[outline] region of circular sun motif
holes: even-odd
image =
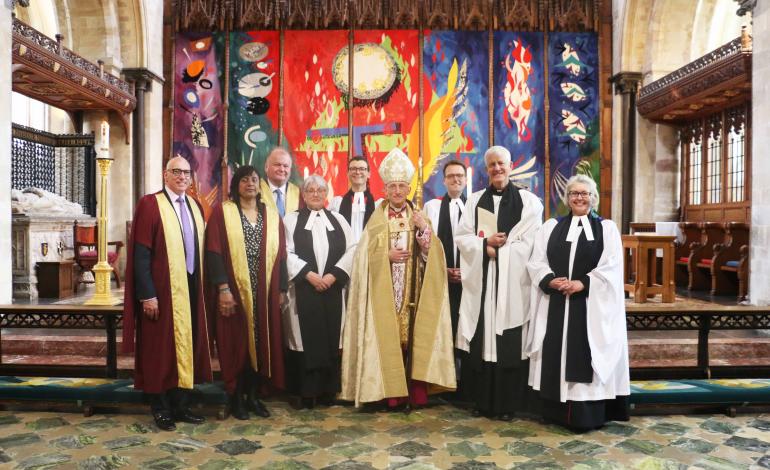
[[[399,69],[392,55],[384,48],[378,44],[372,43],[363,43],[354,45],[353,97],[358,100],[374,100],[380,98],[389,93],[397,83]],[[343,47],[334,58],[332,68],[332,75],[335,84],[342,94],[347,94],[349,85],[349,56],[348,47]]]

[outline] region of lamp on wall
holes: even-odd
[[[84,304],[89,305],[117,305],[120,301],[112,296],[110,288],[110,279],[113,269],[107,261],[107,205],[108,201],[107,184],[107,179],[113,159],[109,157],[109,125],[106,119],[101,122],[98,154],[96,159],[99,169],[100,186],[98,206],[97,228],[98,232],[97,249],[97,263],[93,268],[95,280],[95,294]]]

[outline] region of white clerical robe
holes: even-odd
[[[320,271],[326,266],[329,247],[328,243],[327,232],[333,232],[334,228],[328,219],[324,211],[311,211],[306,227],[297,227],[299,212],[295,211],[286,215],[284,219],[284,223],[286,234],[287,262],[288,279],[293,279],[308,263],[295,254],[294,237],[295,230],[308,230],[312,231],[313,249],[316,260],[316,265]],[[284,322],[283,320],[285,341],[290,350],[302,352],[303,348],[299,320],[294,283],[290,281],[288,292],[289,302],[288,309],[283,310]],[[354,242],[350,227],[343,217],[339,214],[330,212],[338,221],[343,233],[331,236],[343,236],[346,241],[346,247],[344,255],[334,265],[350,275],[356,243]],[[345,322],[345,296],[343,291],[343,305],[341,329]],[[342,339],[340,334],[340,348]]]
[[[355,192],[351,208],[351,217],[350,226],[353,239],[356,243],[360,240],[364,227],[366,205],[364,196],[364,192]],[[329,206],[329,210],[339,214],[339,212],[343,196],[335,196],[332,200]],[[375,209],[382,201],[382,197],[374,202]]]
[[[629,369],[625,307],[623,284],[623,254],[621,237],[613,221],[603,220],[601,224],[603,237],[603,252],[596,267],[588,275],[590,279],[590,288],[586,302],[587,314],[587,333],[591,354],[591,363],[593,370],[592,383],[565,382],[566,340],[569,318],[569,296],[565,302],[564,321],[561,355],[560,401],[591,401],[612,399],[630,394]],[[527,265],[532,281],[532,314],[526,343],[526,351],[530,359],[529,384],[536,390],[540,390],[543,344],[547,329],[547,322],[550,297],[539,288],[539,284],[552,270],[548,263],[547,247],[552,232],[558,221],[550,218],[542,227],[537,236],[531,259]],[[578,238],[582,229],[573,222],[566,240],[571,242],[569,266],[571,276],[575,258]],[[584,223],[587,238],[592,239],[594,235],[589,233],[590,224]]]
[[[484,306],[484,333],[482,359],[488,362],[497,362],[497,345],[496,336],[512,328],[523,327],[522,338],[526,338],[531,283],[526,264],[531,254],[535,235],[542,222],[543,205],[538,197],[526,190],[518,190],[523,204],[521,219],[508,234],[505,244],[499,248],[497,259],[490,259],[487,269],[487,288],[482,300],[483,279],[484,239],[475,233],[476,207],[486,188],[472,194],[467,201],[463,217],[455,235],[455,241],[460,252],[463,292],[460,307],[456,347],[467,352],[476,330],[482,302]],[[493,196],[495,213],[499,214],[500,196]],[[495,293],[495,285],[502,287]],[[522,350],[522,359],[527,358]]]
[[[450,200],[449,207],[449,213],[452,231],[454,236],[457,232],[457,228],[460,224],[460,220],[464,213],[465,205],[460,197]],[[430,220],[434,231],[438,233],[439,226],[440,210],[442,199],[437,198],[425,203],[423,210]],[[457,246],[453,236],[453,251],[451,256],[454,262],[452,266],[456,266]]]

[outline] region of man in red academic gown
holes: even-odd
[[[132,223],[132,231],[128,247],[124,308],[123,348],[128,352],[135,351],[135,387],[144,391],[150,400],[153,416],[158,427],[164,430],[174,430],[176,420],[196,424],[203,422],[204,418],[193,413],[188,406],[188,396],[193,384],[212,380],[202,280],[202,262],[204,222],[200,205],[185,194],[191,182],[190,164],[182,157],[178,156],[169,160],[164,173],[165,186],[162,191],[142,197],[138,203]]]

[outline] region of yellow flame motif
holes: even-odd
[[[444,142],[444,136],[451,124],[451,117],[456,98],[455,91],[458,80],[458,62],[454,59],[447,78],[447,93],[434,102],[425,112],[424,116],[425,128],[425,138],[423,150],[423,175],[431,175],[438,161]],[[419,162],[419,119],[416,119],[412,126],[409,137],[407,154],[417,169]],[[414,196],[418,183],[423,184],[418,179],[418,172],[416,172],[411,184],[410,198]]]

